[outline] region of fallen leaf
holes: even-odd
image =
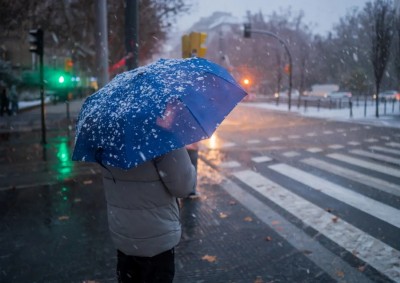
[[[223,219],[227,217],[228,215],[222,212],[220,212],[219,217]]]
[[[245,216],[244,221],[248,222],[252,222],[254,220],[250,217],[246,217]]]
[[[331,208],[326,208],[325,210],[330,213],[332,213],[333,209]]]
[[[65,216],[60,216],[59,215],[58,220],[62,221],[67,220],[69,220],[69,216],[63,215]]]
[[[268,236],[264,239],[267,241],[272,241],[272,237],[270,236]]]
[[[303,254],[307,255],[312,254],[312,251],[308,250],[303,250],[303,252],[302,250]]]
[[[273,225],[277,225],[281,223],[278,221],[272,221],[271,225],[272,224]]]
[[[332,218],[332,221],[335,223],[337,223],[339,219],[336,215],[335,217]]]
[[[207,255],[207,254],[203,256],[202,259],[203,260],[207,261],[211,263],[216,261],[216,256]]]
[[[359,266],[358,269],[360,272],[364,272],[366,267],[364,264],[363,266]]]
[[[254,282],[255,283],[264,283],[264,282],[261,276],[257,276]]]
[[[238,203],[235,201],[230,201],[229,204],[232,205],[236,205]]]
[[[341,278],[344,278],[345,275],[343,271],[339,270],[337,270],[336,273],[337,276]]]
[[[91,180],[86,180],[82,182],[84,183],[82,184],[87,185],[91,184],[94,182]]]

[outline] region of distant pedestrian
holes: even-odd
[[[9,106],[9,102],[10,103],[7,91],[7,89],[4,83],[1,83],[0,86],[0,116],[3,116],[4,112],[8,112],[7,113],[10,117],[11,113]]]
[[[179,243],[181,236],[181,229],[179,205],[177,198],[185,198],[194,190],[196,183],[196,171],[185,148],[181,148],[149,161],[131,169],[126,170],[104,165],[102,171],[108,210],[108,221],[112,239],[117,250],[117,269],[118,283],[172,283],[175,274],[174,247]]]
[[[18,113],[19,109],[19,104],[18,106],[19,100],[17,90],[15,85],[12,85],[10,92],[10,93],[11,111],[13,115],[16,115]]]

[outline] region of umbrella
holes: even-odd
[[[110,82],[98,91],[86,99],[81,109],[76,126],[75,144],[72,159],[76,161],[98,162],[102,165],[109,165],[124,169],[128,169],[171,151],[210,137],[219,125],[229,113],[247,94],[224,68],[212,62],[202,58],[188,58],[186,59],[161,59],[153,63],[118,75]]]

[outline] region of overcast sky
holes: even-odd
[[[196,22],[202,17],[208,17],[215,11],[222,11],[230,13],[241,21],[245,21],[246,11],[249,10],[255,13],[261,10],[263,14],[268,15],[275,11],[279,12],[280,9],[285,9],[291,6],[292,12],[296,13],[303,9],[305,15],[304,22],[308,24],[312,23],[314,27],[313,30],[316,33],[325,34],[332,29],[332,25],[339,22],[339,19],[345,15],[348,10],[355,7],[362,9],[369,0],[196,0],[191,0],[197,3],[190,14],[180,17],[177,22],[177,26],[179,30],[184,31],[190,28],[192,24]]]

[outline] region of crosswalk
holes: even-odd
[[[279,147],[275,148],[274,154],[262,154],[266,151],[250,151],[250,162],[242,160],[241,156],[230,153],[225,161],[214,159],[206,161],[215,173],[221,175],[221,187],[228,193],[256,215],[259,219],[272,228],[271,221],[278,219],[286,228],[278,232],[296,249],[301,250],[305,247],[313,252],[308,256],[313,262],[333,278],[345,282],[374,282],[367,275],[332,251],[330,247],[326,246],[287,219],[288,215],[312,229],[362,262],[380,275],[385,282],[400,282],[400,142],[383,142],[383,139],[370,138],[362,141],[350,141],[346,144],[332,144],[323,148],[315,147],[286,151]],[[346,280],[341,280],[337,275],[338,265],[346,274]],[[280,137],[269,137],[268,142],[280,141]],[[230,148],[243,145],[227,141]],[[280,208],[276,211],[269,206],[270,201]],[[326,203],[335,206],[334,210],[327,209]],[[246,145],[262,144],[253,142]],[[281,215],[280,211],[285,211],[286,215]],[[358,215],[360,221],[353,215]]]

